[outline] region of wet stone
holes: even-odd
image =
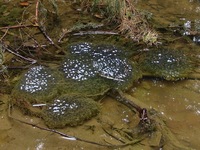
[[[99,110],[99,106],[98,103],[89,98],[83,98],[70,96],[64,95],[66,96],[62,96],[56,99],[50,104],[47,105],[43,111],[43,118],[45,122],[46,125],[51,128],[61,128],[67,125],[75,126],[81,124],[85,121],[98,114]]]

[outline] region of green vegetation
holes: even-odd
[[[52,100],[58,93],[59,80],[61,79],[56,71],[52,71],[52,70],[43,66],[36,66],[31,68],[28,71],[22,75],[20,80],[16,85],[16,86],[13,91],[12,94],[14,98],[20,100],[24,100],[31,104],[38,103],[44,103]]]
[[[98,114],[99,110],[100,107],[99,107],[98,103],[89,98],[79,97],[77,97],[64,95],[54,100],[51,104],[47,105],[43,111],[42,116],[46,125],[51,128],[62,128],[68,125],[74,126],[82,124],[84,121],[89,119],[94,116]]]
[[[147,12],[142,10],[138,10],[135,6],[137,4],[133,1],[132,1],[120,0],[122,1],[116,0],[82,0],[81,4],[84,10],[84,8],[90,12],[95,16],[97,16],[104,19],[112,24],[113,23],[117,24],[118,31],[123,35],[124,35],[128,38],[132,39],[134,41],[142,41],[148,44],[156,44],[157,42],[158,35],[156,31],[152,28],[148,22],[148,21],[151,17],[151,14]]]
[[[44,120],[49,127],[56,128],[63,127],[68,124],[73,125],[77,125],[86,119],[91,117],[97,113],[97,107],[93,99],[99,99],[109,90],[113,88],[117,88],[122,90],[126,90],[132,86],[132,82],[137,80],[142,76],[137,66],[128,60],[124,51],[111,45],[95,45],[88,43],[77,43],[69,46],[68,53],[65,59],[61,65],[59,71],[53,70],[43,66],[37,66],[30,68],[27,72],[22,75],[20,80],[17,84],[12,93],[13,99],[13,103],[21,108],[24,113],[39,116],[41,116],[41,110],[36,107],[42,105],[52,106],[51,109],[46,109]],[[63,106],[69,103],[77,103],[79,109],[77,109],[72,112],[66,108],[64,115],[58,115],[58,113],[53,111],[54,101],[59,95],[66,95],[68,96],[61,97]],[[77,115],[85,114],[86,115],[77,117]],[[76,97],[82,97],[77,99],[77,102],[75,101]],[[56,102],[55,107],[60,104]],[[85,107],[82,106],[85,102]]]
[[[183,51],[177,50],[159,49],[155,49],[157,50],[151,50],[145,54],[145,57],[141,59],[141,67],[142,67],[144,71],[148,72],[153,76],[155,76],[163,78],[167,80],[177,80],[182,79],[186,77],[193,71],[194,67],[194,66],[191,62],[190,58],[185,54],[184,55]]]
[[[5,65],[4,64],[5,59],[4,52],[2,44],[0,44],[0,75],[5,73],[7,70]]]
[[[11,10],[9,6],[8,8],[5,2],[0,2],[0,27],[7,26],[15,25],[18,22],[20,22],[23,10],[21,7],[12,7],[12,8]]]
[[[137,80],[141,77],[141,73],[136,63],[131,62],[127,57],[127,52],[116,47],[111,45],[107,45],[103,44],[95,45],[88,43],[78,43],[70,45],[68,50],[70,53],[65,59],[62,65],[62,71],[66,79],[75,83],[80,84],[76,82],[79,81],[85,83],[81,86],[85,86],[83,89],[83,87],[79,90],[85,89],[84,91],[83,93],[89,93],[93,94],[90,92],[97,93],[101,93],[105,91],[110,88],[128,89],[132,84],[132,82]],[[80,87],[78,86],[74,89],[79,89]],[[68,90],[73,90],[73,87]],[[85,90],[89,89],[87,92]],[[94,85],[98,85],[97,87]]]

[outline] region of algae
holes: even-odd
[[[11,10],[9,7],[5,2],[0,2],[0,14],[1,16],[0,21],[0,25],[1,27],[6,26],[10,26],[15,24],[19,21],[20,21],[22,15],[23,9],[24,8],[18,7],[13,7],[13,5]]]
[[[21,108],[24,113],[41,117],[44,112],[44,119],[44,120],[49,127],[54,128],[64,127],[66,125],[77,125],[97,114],[97,107],[94,100],[100,99],[106,92],[112,88],[118,88],[124,90],[132,86],[132,82],[140,78],[141,74],[136,65],[129,61],[125,52],[111,45],[94,45],[93,43],[83,43],[71,44],[68,49],[68,53],[65,58],[64,62],[62,62],[59,69],[53,69],[42,66],[36,66],[31,68],[21,76],[21,78],[12,92],[13,100],[14,104]],[[67,105],[71,106],[72,103],[77,103],[77,109],[73,110],[67,109],[63,111],[63,115],[60,115],[60,110],[55,114],[53,110],[58,108],[59,106],[63,106],[61,109]],[[41,111],[40,107],[46,107],[45,112]],[[57,96],[61,94],[61,98]]]
[[[155,76],[163,78],[167,80],[177,80],[185,78],[191,73],[194,67],[189,57],[182,51],[178,50],[161,49],[157,49],[155,50],[151,50],[145,54],[144,58],[141,59],[141,67],[143,70],[152,74],[152,76]]]
[[[139,79],[141,76],[140,70],[138,69],[137,64],[132,62],[127,58],[126,53],[125,51],[111,45],[103,45],[105,44],[94,45],[90,43],[75,43],[77,44],[72,44],[69,48],[70,53],[66,58],[61,67],[61,71],[62,71],[66,79],[73,79],[78,81],[87,80],[91,78],[93,78],[91,81],[95,79],[95,78],[103,81],[102,84],[107,82],[108,85],[110,85],[110,88],[121,88],[126,89],[129,85],[129,83]]]
[[[89,98],[80,97],[64,95],[54,100],[52,103],[47,105],[43,111],[43,118],[46,125],[51,128],[62,128],[67,125],[75,126],[81,124],[85,121],[98,114],[99,110],[99,106],[98,103]]]
[[[49,68],[42,66],[35,66],[31,68],[21,76],[21,78],[17,84],[16,85],[12,93],[13,97],[16,99],[21,99],[25,100],[30,103],[42,103],[50,101],[50,100],[58,94],[58,88],[59,84],[58,84],[60,79],[59,74],[54,69],[54,71]]]

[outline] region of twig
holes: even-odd
[[[0,30],[7,29],[12,29],[21,28],[34,27],[38,27],[38,25],[31,24],[29,25],[16,25],[12,26],[0,27]]]
[[[144,125],[146,124],[150,124],[150,120],[147,114],[147,110],[146,108],[142,108],[138,105],[132,101],[126,98],[123,93],[122,91],[114,89],[112,89],[112,91],[111,89],[109,93],[108,91],[108,95],[116,99],[117,96],[117,100],[121,103],[128,107],[133,111],[133,108],[139,113],[140,123]]]
[[[127,143],[117,137],[108,132],[106,129],[102,128],[106,134],[107,134],[112,137],[118,141],[119,141],[124,144]]]
[[[80,31],[77,33],[72,34],[76,36],[87,35],[120,35],[118,33],[109,31]]]
[[[156,130],[161,132],[162,134],[163,139],[165,142],[164,144],[170,145],[175,149],[191,150],[191,148],[187,147],[180,143],[180,142],[167,126],[165,121],[167,117],[158,113],[158,111],[154,110],[148,110],[151,111],[151,119],[152,127],[150,126],[152,128],[154,125]],[[137,104],[135,105],[138,105],[144,108],[148,108],[148,105],[147,105],[141,101],[140,101],[133,97],[127,94],[124,94],[124,98],[130,101],[135,101],[133,102]],[[145,122],[141,121],[139,123],[140,125],[144,125]],[[146,124],[148,128],[148,121]],[[150,131],[154,131],[151,129],[150,129]],[[142,110],[144,110],[143,108]]]
[[[99,71],[98,75],[105,78],[116,81],[123,82],[125,81],[122,79],[112,77],[104,74],[100,72]]]
[[[134,102],[129,100],[125,98],[122,92],[122,91],[114,89],[112,89],[112,91],[111,89],[109,93],[108,91],[108,95],[114,98],[118,97],[117,98],[117,100],[125,105],[130,108],[131,108],[132,111],[133,109],[134,108],[137,112],[141,112],[142,110],[142,108],[138,105],[134,103]]]
[[[7,34],[9,29],[5,29],[7,30],[5,31],[3,36],[1,37],[0,41],[4,40],[3,39]]]
[[[58,39],[58,43],[60,43],[66,35],[67,34],[73,31],[67,29],[63,29],[62,33],[60,34],[60,38]]]
[[[39,7],[39,0],[36,1],[36,5],[35,18],[35,24],[38,25],[38,19],[39,17],[38,18],[39,14],[38,12],[40,11],[38,11]]]
[[[61,136],[65,139],[73,141],[79,141],[94,145],[105,147],[112,148],[117,148],[124,147],[130,145],[136,144],[142,141],[144,138],[134,140],[129,142],[126,142],[120,141],[124,143],[119,145],[114,145],[109,143],[107,144],[103,144],[87,140],[83,139],[73,136],[71,136],[56,130],[43,127],[39,126],[35,124],[30,123],[25,121],[23,121],[19,119],[12,117],[10,113],[9,113],[9,115],[7,116],[10,118],[24,124],[40,129],[46,131],[57,134]],[[110,134],[109,134],[112,138],[114,136]],[[9,106],[9,111],[10,112],[10,105]],[[106,132],[107,134],[109,133],[107,132]]]
[[[38,26],[38,28],[40,31],[44,36],[50,43],[51,44],[56,47],[56,48],[60,50],[61,48],[61,47],[54,43],[54,42],[47,34],[42,28],[41,26]]]
[[[19,54],[14,52],[8,48],[4,46],[5,49],[9,52],[16,56],[21,58],[27,61],[31,62],[31,64],[34,64],[38,61],[36,60],[31,58],[27,58]]]

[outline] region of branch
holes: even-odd
[[[39,12],[38,14],[39,10],[38,12],[39,6],[39,0],[36,1],[36,5],[35,18],[35,24],[38,25],[38,24]]]
[[[9,52],[16,56],[21,58],[27,61],[31,62],[31,64],[34,64],[38,61],[36,60],[31,58],[27,58],[19,54],[14,52],[8,48],[4,46],[5,49]]]

